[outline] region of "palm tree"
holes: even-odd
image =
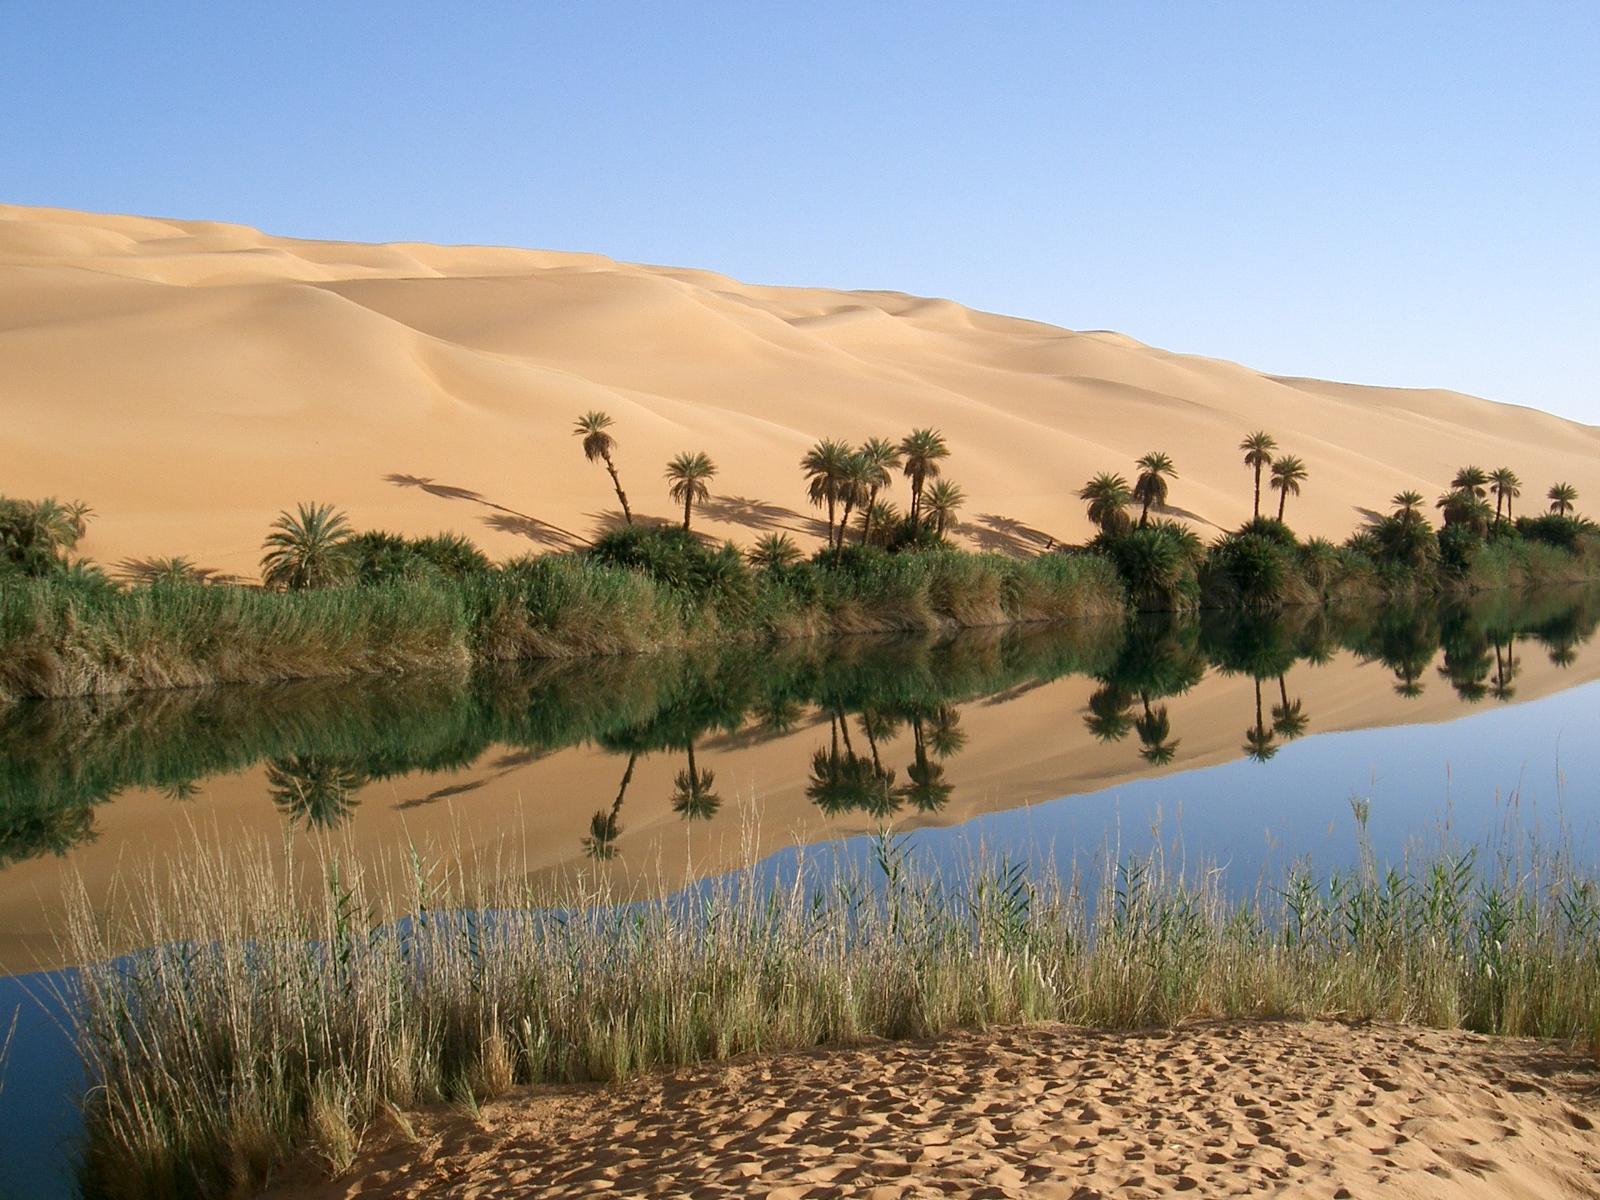
[[[330,505],[301,503],[295,516],[283,511],[274,524],[264,544],[267,551],[262,560],[263,580],[268,586],[298,590],[336,585],[347,581],[354,574],[354,563],[346,546],[353,534],[346,517]]]
[[[1088,518],[1106,534],[1117,534],[1125,531],[1131,524],[1125,510],[1133,498],[1126,479],[1119,474],[1101,472],[1080,490],[1079,497],[1088,502]]]
[[[893,443],[881,438],[872,438],[865,442],[858,453],[866,467],[867,499],[862,503],[863,523],[861,539],[863,545],[869,542],[879,500],[880,489],[890,486],[892,479],[891,472],[901,466],[901,452]]]
[[[1579,494],[1574,486],[1568,483],[1561,482],[1552,486],[1547,493],[1547,498],[1551,501],[1550,511],[1559,515],[1566,516],[1572,512]]]
[[[717,474],[717,467],[704,452],[682,452],[667,465],[665,476],[670,483],[669,494],[673,500],[683,503],[685,515],[683,529],[689,531],[692,506],[696,501],[703,501],[709,498],[709,491],[705,481]]]
[[[1304,711],[1302,702],[1298,699],[1291,700],[1287,695],[1285,675],[1279,673],[1278,678],[1280,694],[1280,704],[1272,707],[1273,730],[1287,740],[1294,740],[1304,735],[1309,726],[1309,717]]]
[[[1402,526],[1408,527],[1422,521],[1421,507],[1424,502],[1424,495],[1413,490],[1406,490],[1393,497],[1392,502],[1395,506],[1394,516]]]
[[[722,798],[711,791],[715,778],[713,770],[697,770],[692,739],[687,744],[688,768],[677,773],[674,783],[675,789],[672,799],[673,810],[686,820],[707,819],[715,815],[722,803]]]
[[[1505,509],[1505,521],[1512,520],[1512,500],[1520,495],[1520,479],[1512,469],[1502,466],[1489,475],[1490,487],[1496,497],[1495,521],[1498,526],[1501,521],[1501,506],[1503,501]]]
[[[881,500],[862,510],[863,524],[863,541],[884,546],[895,528],[900,524],[901,516],[897,508],[892,502]]]
[[[940,433],[932,429],[915,429],[902,440],[898,449],[904,457],[903,472],[911,482],[911,499],[910,520],[914,528],[920,528],[921,516],[921,502],[926,481],[940,474],[939,460],[948,457],[950,452]]]
[[[1254,517],[1259,520],[1260,508],[1261,475],[1263,468],[1269,466],[1273,460],[1271,452],[1278,447],[1275,441],[1266,431],[1258,430],[1246,437],[1240,444],[1239,448],[1245,452],[1244,461],[1246,466],[1254,469]]]
[[[852,453],[847,443],[831,439],[822,439],[801,459],[801,468],[808,480],[808,497],[814,506],[827,506],[828,545],[833,546],[835,509],[840,496],[840,487],[845,471],[845,466]]]
[[[937,534],[942,537],[948,524],[953,522],[954,516],[964,504],[966,498],[963,490],[957,484],[941,478],[925,490],[923,498],[923,506],[932,516]]]
[[[1148,697],[1142,696],[1144,713],[1135,721],[1135,729],[1142,744],[1139,757],[1152,766],[1168,765],[1174,760],[1179,742],[1170,740],[1170,721],[1167,707],[1163,705],[1155,710],[1151,709]]]
[[[841,555],[851,514],[858,505],[870,505],[871,481],[876,469],[861,452],[849,454],[844,464],[839,490],[843,508],[839,522],[838,538],[835,550],[835,564]]]
[[[1297,456],[1287,455],[1272,462],[1270,486],[1281,493],[1277,520],[1283,523],[1287,495],[1291,494],[1300,495],[1302,482],[1308,477],[1308,473],[1302,461]]]
[[[602,461],[610,476],[627,524],[632,525],[631,511],[612,458],[615,440],[606,430],[613,423],[608,414],[598,410],[592,410],[579,418],[575,425],[574,434],[583,437],[582,447],[589,462]]]
[[[1151,452],[1138,459],[1137,464],[1141,469],[1132,489],[1132,499],[1142,505],[1139,524],[1142,529],[1148,525],[1148,512],[1153,507],[1160,508],[1165,506],[1168,496],[1167,478],[1178,478],[1172,458],[1163,452]]]
[[[1481,499],[1486,496],[1486,486],[1489,482],[1489,477],[1480,467],[1469,465],[1459,469],[1451,484],[1452,489],[1458,491],[1469,491],[1473,495]]]
[[[1105,683],[1090,695],[1084,720],[1086,729],[1098,740],[1104,742],[1121,741],[1135,724],[1129,711],[1134,699],[1133,694],[1121,685]]]
[[[802,556],[800,549],[786,533],[768,533],[758,540],[746,554],[747,561],[753,566],[767,569],[787,567],[799,561]]]
[[[929,759],[923,716],[919,711],[912,719],[914,759],[907,769],[908,783],[901,792],[921,813],[936,812],[946,804],[953,790],[953,785],[944,780],[945,767]]]

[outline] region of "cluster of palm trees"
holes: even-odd
[[[857,449],[839,439],[822,439],[800,460],[810,502],[826,511],[828,545],[837,554],[842,549],[853,512],[860,515],[859,541],[864,544],[885,540],[903,519],[891,501],[879,498],[892,484],[893,471],[901,471],[910,484],[909,510],[905,518],[914,535],[926,526],[941,538],[966,498],[962,488],[941,477],[941,461],[949,456],[949,448],[937,429],[915,429],[896,444],[882,438],[870,438]]]
[[[1436,501],[1446,525],[1464,525],[1483,537],[1490,529],[1514,522],[1513,501],[1521,496],[1521,480],[1512,469],[1503,466],[1487,473],[1475,464],[1458,469],[1447,492]],[[1564,517],[1572,515],[1579,494],[1570,483],[1558,482],[1548,490],[1549,512]],[[1422,499],[1415,492],[1409,492],[1395,498],[1397,508],[1403,498]],[[1496,498],[1492,514],[1487,503],[1490,493]]]
[[[1134,524],[1126,509],[1135,502],[1140,505],[1138,528],[1148,527],[1150,509],[1164,509],[1169,495],[1169,480],[1178,478],[1173,460],[1164,452],[1153,451],[1136,460],[1139,471],[1131,488],[1125,477],[1118,473],[1101,472],[1080,490],[1079,497],[1088,502],[1088,517],[1103,533],[1112,536],[1127,532]]]

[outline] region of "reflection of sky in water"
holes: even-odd
[[[1500,831],[1512,799],[1518,799],[1522,826],[1552,835],[1564,823],[1591,863],[1600,845],[1600,685],[1592,683],[1535,701],[1485,710],[1444,724],[1401,726],[1318,735],[1287,744],[1265,764],[1245,759],[1205,769],[1122,784],[1101,791],[980,817],[952,829],[918,831],[914,841],[942,857],[962,854],[980,838],[994,847],[1055,847],[1060,860],[1077,850],[1091,852],[1120,834],[1123,847],[1146,847],[1158,819],[1164,846],[1179,836],[1187,857],[1229,864],[1241,884],[1251,886],[1263,866],[1280,866],[1293,856],[1308,854],[1325,867],[1354,862],[1357,835],[1350,797],[1371,798],[1369,833],[1379,858],[1398,858],[1412,841],[1437,844],[1437,831],[1447,820],[1454,838],[1466,844],[1481,841]]]

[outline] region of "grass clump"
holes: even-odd
[[[1449,849],[1382,868],[1365,852],[1356,868],[1319,874],[1300,862],[1275,886],[1239,898],[1221,872],[1177,873],[1159,854],[1105,861],[1103,871],[1066,881],[988,856],[943,872],[883,832],[867,865],[805,862],[778,878],[749,869],[658,901],[627,903],[580,880],[557,892],[506,881],[508,863],[487,862],[447,874],[412,849],[408,900],[389,907],[390,882],[335,857],[318,864],[276,858],[259,845],[227,856],[207,848],[143,887],[113,927],[79,895],[66,933],[72,957],[95,964],[80,972],[74,1017],[90,1080],[83,1182],[88,1196],[222,1196],[258,1180],[295,1148],[313,1148],[336,1170],[351,1160],[368,1125],[396,1109],[440,1101],[470,1104],[520,1082],[620,1079],[680,1063],[878,1037],[926,1037],[957,1028],[1055,1019],[1109,1029],[1162,1026],[1201,1016],[1385,1019],[1502,1034],[1589,1038],[1600,1024],[1600,886],[1561,853],[1493,855]]]

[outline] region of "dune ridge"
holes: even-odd
[[[298,500],[321,499],[346,507],[356,525],[420,534],[448,528],[468,533],[494,557],[578,545],[619,516],[605,472],[586,462],[570,427],[579,412],[602,407],[616,419],[618,469],[638,513],[671,518],[661,467],[674,452],[704,448],[721,466],[700,527],[744,544],[773,529],[819,538],[795,464],[817,436],[897,436],[915,424],[941,428],[953,450],[946,469],[970,497],[956,533],[971,547],[1019,553],[1089,533],[1075,487],[1098,469],[1129,470],[1134,456],[1159,447],[1178,460],[1172,505],[1205,533],[1239,524],[1250,512],[1249,478],[1234,447],[1244,432],[1264,425],[1312,471],[1288,515],[1300,532],[1342,538],[1394,492],[1413,487],[1432,497],[1463,462],[1512,466],[1526,480],[1521,511],[1532,511],[1549,482],[1567,479],[1587,498],[1600,490],[1600,430],[1539,412],[1445,391],[1378,388],[1261,374],[1233,363],[1160,351],[1110,331],[1076,332],[900,293],[747,285],[708,271],[619,263],[598,255],[492,247],[317,242],[270,236],[244,226],[0,205],[0,491],[85,499],[97,513],[81,551],[106,564],[182,553],[209,569],[253,577],[267,523]]]

